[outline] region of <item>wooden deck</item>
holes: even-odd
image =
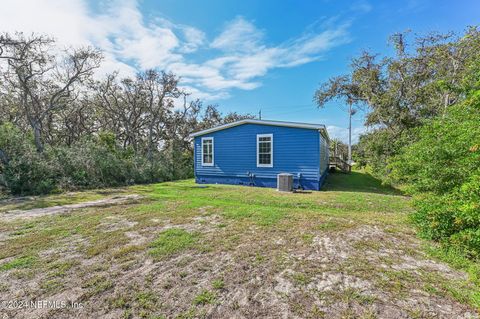
[[[350,173],[351,171],[351,165],[347,163],[348,162],[339,157],[330,157],[329,160],[329,169],[335,168],[336,169],[346,173]]]

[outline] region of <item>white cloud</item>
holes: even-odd
[[[258,29],[250,22],[241,17],[237,17],[232,22],[228,23],[224,31],[212,42],[211,47],[222,50],[225,54],[221,57],[205,62],[219,69],[228,80],[221,82],[215,81],[206,83],[211,89],[220,88],[225,89],[231,87],[246,89],[253,89],[262,84],[257,79],[265,74],[270,70],[276,68],[287,68],[296,66],[320,59],[323,54],[334,47],[349,41],[347,29],[350,23],[338,23],[334,26],[332,23],[321,25],[321,30],[312,30],[296,38],[288,40],[276,46],[268,46],[263,42],[264,32]]]
[[[331,139],[335,138],[340,140],[346,144],[348,144],[348,134],[349,136],[348,128],[331,125],[330,124],[327,128],[328,133]],[[366,132],[366,127],[356,127],[352,128],[352,144],[356,144],[358,142],[360,135]]]
[[[200,30],[197,29],[189,26],[181,26],[179,27],[183,33],[185,38],[185,42],[183,44],[183,52],[188,53],[194,52],[200,47],[204,44],[206,38],[205,33]]]
[[[119,70],[122,75],[133,75],[138,69],[157,68],[172,72],[182,77],[181,85],[191,90],[193,97],[201,97],[205,99],[218,99],[228,97],[231,89],[253,90],[261,85],[261,78],[274,68],[289,68],[321,59],[323,54],[332,48],[348,41],[348,23],[336,23],[332,22],[312,28],[303,34],[276,45],[268,45],[265,40],[265,31],[258,29],[253,22],[239,16],[225,24],[223,31],[209,42],[204,32],[192,26],[176,24],[163,18],[146,19],[140,10],[138,2],[134,0],[118,0],[102,4],[98,12],[93,12],[84,0],[18,0],[4,3],[0,12],[0,30],[8,32],[21,31],[28,33],[34,32],[52,35],[64,46],[92,45],[101,49],[106,57],[99,73],[105,73]],[[201,49],[208,50],[210,58],[202,60],[195,60],[192,54]]]
[[[371,4],[368,2],[364,0],[360,0],[356,2],[355,2],[352,4],[350,9],[354,12],[359,13],[366,13],[370,12],[373,8]]]
[[[254,24],[239,16],[232,21],[226,24],[224,31],[219,36],[215,38],[211,44],[212,48],[220,49],[229,52],[244,52],[248,53],[253,51],[257,51],[262,48],[261,41],[264,35],[263,32],[257,29]]]

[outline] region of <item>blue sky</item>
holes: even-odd
[[[223,112],[257,113],[261,108],[264,119],[326,123],[332,136],[346,138],[347,118],[335,102],[318,111],[312,102],[312,96],[319,84],[330,77],[348,72],[349,60],[365,49],[385,55],[391,54],[392,48],[388,46],[387,39],[393,33],[410,29],[414,33],[425,33],[431,31],[451,31],[461,32],[469,25],[479,24],[480,0],[443,1],[423,0],[389,1],[336,1],[332,0],[292,1],[254,0],[231,1],[165,0],[161,1],[143,0],[90,1],[86,0],[17,0],[3,3],[0,12],[0,30],[48,33],[56,37],[61,44],[66,46],[93,45],[105,51],[105,62],[100,72],[111,72],[117,70],[126,75],[147,68],[157,68],[174,72],[182,77],[181,86],[207,103],[218,104]],[[353,123],[355,136],[364,131],[362,114],[358,114]]]

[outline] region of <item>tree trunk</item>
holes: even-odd
[[[352,126],[352,106],[349,102],[349,134],[348,151],[348,164],[351,164],[352,160],[351,155],[351,144]]]
[[[152,124],[151,122],[149,126],[148,143],[147,158],[151,163],[153,159],[153,144],[154,124],[155,124],[157,120],[157,116],[155,116],[152,120]]]
[[[42,153],[44,150],[43,141],[42,143],[41,135],[41,131],[40,124],[37,122],[33,122],[32,125],[34,132],[34,140],[36,147],[38,153]]]
[[[147,158],[151,163],[153,159],[153,129],[151,126],[149,129],[148,146],[147,154]]]
[[[444,118],[446,114],[448,106],[449,106],[450,98],[450,97],[449,93],[447,93],[444,98],[444,107],[443,111],[442,118]]]
[[[0,150],[0,162],[1,162],[5,165],[7,165],[9,161],[9,159],[6,153],[1,149]]]

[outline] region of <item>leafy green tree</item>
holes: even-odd
[[[343,159],[349,158],[348,157],[348,145],[346,145],[340,140],[336,138],[334,138],[330,140],[329,148],[330,146],[330,156],[339,157]]]
[[[394,34],[390,39],[395,49],[395,55],[391,57],[383,57],[367,52],[352,61],[350,74],[335,77],[320,86],[315,95],[315,99],[320,106],[331,100],[342,99],[347,103],[366,107],[367,111],[365,125],[372,129],[361,139],[360,143],[369,165],[373,167],[378,176],[388,176],[387,162],[389,158],[398,154],[402,147],[416,140],[416,133],[414,129],[421,126],[427,121],[440,116],[445,116],[450,106],[465,99],[464,88],[475,83],[475,78],[470,75],[471,65],[480,59],[480,31],[472,26],[462,37],[452,33],[444,34],[433,33],[410,41],[407,33]]]
[[[189,134],[194,131],[252,116],[230,113],[224,116],[214,104],[203,108],[200,100],[188,100],[188,93],[178,86],[179,78],[173,74],[155,70],[140,71],[136,76],[120,78],[116,72],[94,82],[93,74],[101,62],[102,54],[93,48],[73,48],[63,51],[57,46],[54,39],[45,35],[14,33],[2,33],[0,37],[0,186],[15,194],[35,194],[74,189],[123,185],[193,177],[193,149]]]
[[[392,176],[397,181],[405,184],[409,192],[414,195],[414,202],[417,209],[413,216],[414,221],[419,225],[423,235],[429,238],[443,242],[448,245],[461,250],[473,258],[480,258],[480,102],[480,90],[476,90],[467,93],[468,98],[463,102],[450,107],[442,117],[432,120],[417,130],[418,140],[402,150],[400,154],[393,158],[389,166],[392,170]]]

